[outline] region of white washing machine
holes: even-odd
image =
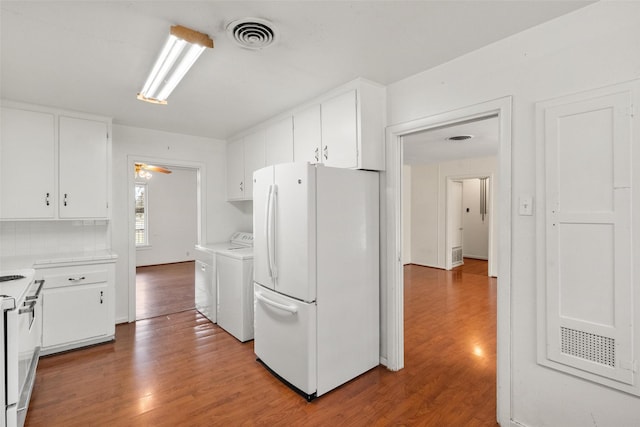
[[[216,255],[217,275],[217,321],[218,325],[242,342],[254,339],[253,283],[253,247],[250,248],[219,250]]]
[[[235,232],[231,237],[230,241],[200,245],[195,245],[195,306],[198,311],[215,324],[217,321],[217,312],[218,308],[217,299],[217,293],[216,255],[219,251],[234,250],[244,248],[251,248],[253,244],[253,234],[244,232]]]

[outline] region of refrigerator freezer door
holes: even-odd
[[[258,358],[281,377],[307,395],[313,395],[316,391],[316,363],[317,358],[316,339],[316,303],[305,303],[279,294],[256,284],[254,288],[255,322],[255,333],[254,350]]]
[[[269,223],[273,224],[269,209],[272,205],[274,168],[273,166],[269,166],[254,172],[253,179],[253,219],[254,241],[254,281],[266,287],[274,289],[274,281],[271,274],[270,259],[273,259],[273,248],[268,239],[267,231]]]
[[[316,300],[316,198],[315,194],[316,182],[316,167],[305,163],[289,163],[275,166],[274,174],[275,192],[275,267],[276,273],[275,290],[281,293],[309,303]]]

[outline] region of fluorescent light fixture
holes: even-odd
[[[167,104],[166,99],[206,48],[213,48],[213,40],[207,35],[182,26],[172,26],[170,34],[145,83],[137,98],[144,101],[159,104]]]

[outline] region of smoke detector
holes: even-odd
[[[455,142],[466,141],[474,137],[472,136],[474,135],[456,135],[458,136],[454,136],[448,137],[446,139],[447,141],[451,141]]]
[[[226,28],[227,34],[235,43],[244,48],[255,50],[263,49],[272,45],[277,41],[277,33],[273,28],[273,24],[267,20],[259,18],[242,18],[229,23]]]

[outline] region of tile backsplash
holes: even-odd
[[[72,221],[6,221],[0,222],[0,256],[19,256],[61,253],[98,251],[110,248],[109,223],[104,220],[76,220]]]

